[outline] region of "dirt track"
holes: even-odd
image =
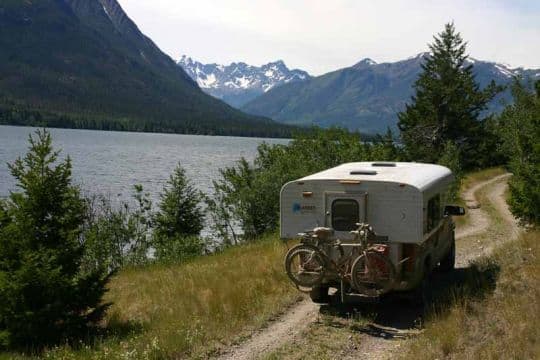
[[[291,308],[288,312],[262,329],[254,333],[247,341],[229,349],[218,359],[257,359],[287,343],[294,342],[301,337],[310,324],[317,320],[318,315],[322,308],[308,300],[304,300]],[[356,358],[369,359],[390,359],[408,337],[418,332],[415,328],[415,318],[418,314],[413,311],[408,314],[400,314],[400,309],[392,305],[381,318],[372,327],[372,332],[364,334],[361,342],[354,351],[340,355],[339,358],[352,359]],[[477,201],[475,193],[484,187],[489,186],[488,200],[492,203],[509,227],[510,236],[499,239],[494,239],[487,245],[471,247],[457,240],[457,267],[465,268],[470,261],[482,255],[490,252],[494,247],[502,242],[516,237],[518,233],[518,228],[515,220],[510,213],[503,196],[507,185],[505,180],[511,175],[505,174],[477,184],[463,194],[463,198],[469,202]],[[458,240],[485,232],[490,224],[489,215],[481,207],[476,209],[469,209],[469,220],[466,226],[456,229],[456,239]]]
[[[234,360],[255,359],[277,348],[288,341],[294,341],[294,338],[300,336],[305,329],[314,321],[318,318],[319,305],[310,301],[304,300],[296,305],[281,317],[264,328],[255,333],[251,338],[244,343],[232,348],[225,354],[218,359]]]

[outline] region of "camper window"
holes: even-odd
[[[433,197],[428,201],[427,212],[427,233],[433,229],[438,225],[441,218],[440,195],[438,194]]]
[[[352,199],[337,199],[332,202],[332,226],[335,230],[340,231],[349,231],[353,230],[357,227],[356,225],[359,221],[359,205],[357,201]]]

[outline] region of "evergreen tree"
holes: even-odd
[[[492,82],[485,90],[480,90],[472,71],[473,67],[472,63],[467,63],[466,45],[461,36],[455,29],[453,22],[445,25],[444,31],[434,38],[433,44],[429,45],[431,53],[425,57],[425,61],[422,65],[422,72],[414,85],[417,94],[411,98],[412,103],[407,105],[405,111],[398,114],[399,119],[398,126],[401,131],[401,137],[408,156],[411,160],[436,163],[441,156],[448,141],[452,142],[459,148],[461,161],[464,167],[469,168],[476,165],[473,160],[477,158],[474,154],[482,138],[483,124],[481,117],[482,111],[486,109],[487,103],[501,90]]]
[[[201,192],[195,189],[187,177],[184,170],[181,165],[178,165],[165,186],[164,191],[160,196],[159,209],[154,218],[155,224],[154,234],[157,257],[172,259],[175,255],[169,253],[172,251],[180,258],[187,256],[200,254],[203,250],[202,241],[195,241],[203,228],[204,224],[204,214],[200,206],[203,196]]]
[[[65,338],[80,335],[89,324],[99,320],[107,306],[101,303],[108,277],[99,269],[88,272],[81,271],[81,262],[85,248],[80,239],[85,213],[85,203],[76,187],[71,184],[71,163],[69,158],[63,161],[58,161],[58,152],[53,150],[50,133],[38,130],[36,139],[30,136],[30,147],[26,156],[10,165],[11,174],[17,179],[21,192],[14,192],[5,200],[0,203],[0,346],[37,346],[53,343]]]

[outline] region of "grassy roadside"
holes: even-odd
[[[407,349],[402,355],[401,359],[417,359],[419,354],[426,359],[532,359],[540,356],[540,295],[540,231],[525,234],[516,242],[506,244],[497,249],[491,257],[479,260],[476,265],[480,270],[495,266],[500,269],[494,289],[456,289],[463,293],[456,297],[452,305],[435,313],[426,323],[425,330],[421,336],[414,338]],[[487,295],[475,300],[475,294],[486,290]]]
[[[219,254],[195,259],[190,263],[123,270],[112,280],[106,300],[114,303],[108,314],[109,333],[88,344],[77,346],[64,346],[44,352],[43,358],[50,359],[149,359],[203,357],[223,346],[239,340],[253,329],[261,327],[264,323],[298,299],[299,294],[290,284],[282,268],[282,260],[286,247],[273,235],[252,244],[231,248]],[[1,354],[0,359],[26,358],[15,354]]]

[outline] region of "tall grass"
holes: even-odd
[[[519,241],[506,244],[498,249],[489,260],[501,267],[494,291],[488,296],[481,299],[473,299],[467,296],[456,297],[455,302],[450,308],[436,314],[427,322],[424,334],[414,339],[402,358],[407,359],[417,359],[419,355],[426,359],[540,359],[540,277],[540,231],[523,234]],[[477,288],[476,292],[482,291]]]
[[[263,324],[298,299],[298,291],[290,285],[282,268],[282,259],[287,247],[275,236],[269,236],[259,242],[230,248],[222,253],[194,259],[187,263],[175,265],[154,265],[142,268],[125,269],[112,280],[106,300],[113,302],[107,320],[108,333],[89,344],[82,343],[78,346],[63,346],[46,352],[43,358],[66,359],[148,359],[204,357],[224,346],[238,340]],[[3,354],[9,358],[15,354]]]

